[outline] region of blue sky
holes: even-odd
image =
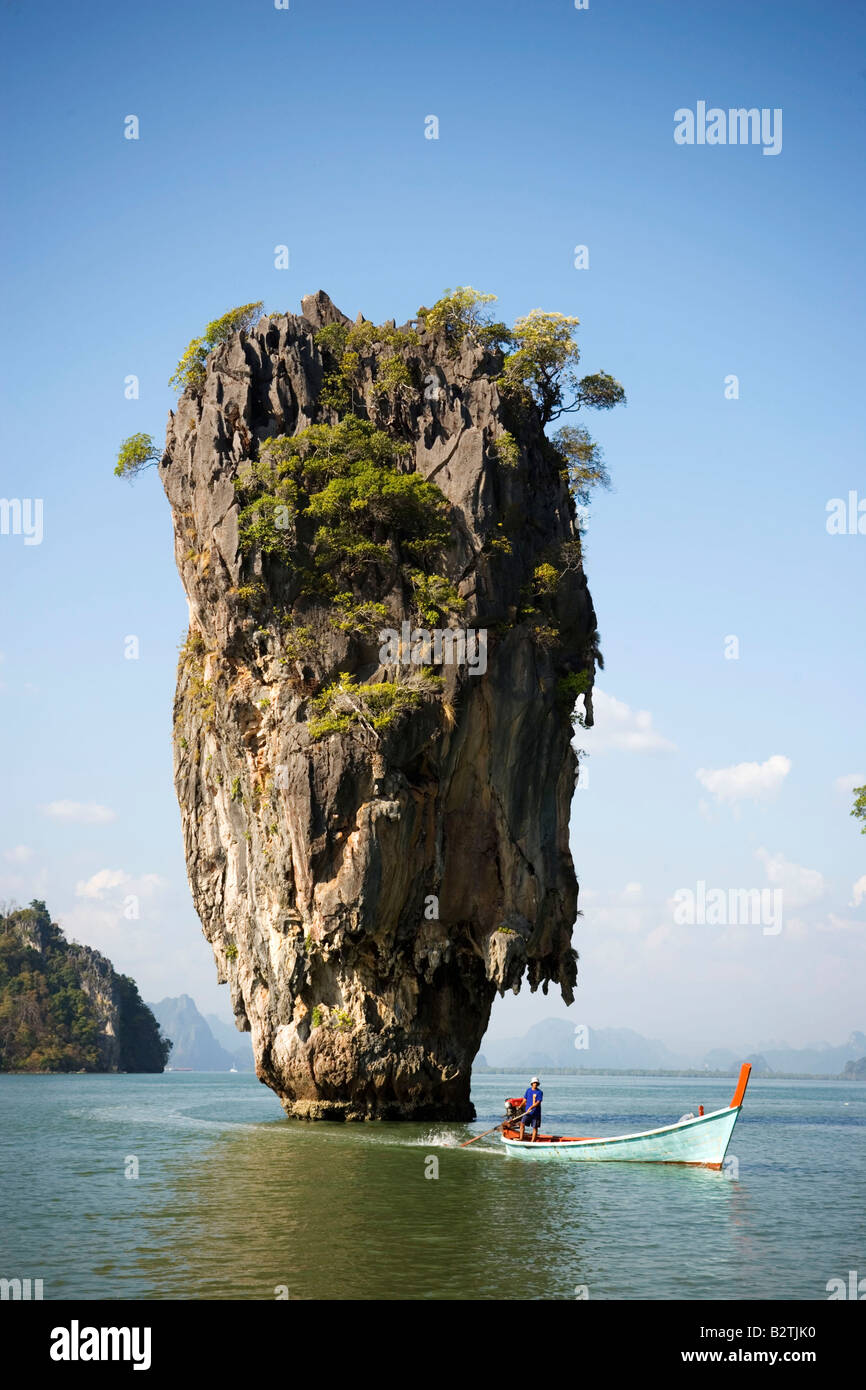
[[[571,843],[582,887],[578,1003],[525,996],[496,1004],[493,1032],[508,1035],[549,1014],[709,1047],[784,1037],[796,1044],[865,1027],[866,850],[839,779],[865,778],[863,598],[866,535],[828,535],[827,501],[866,493],[862,415],[862,151],[866,92],[863,10],[846,4],[742,3],[719,7],[592,0],[586,12],[563,0],[417,4],[251,0],[74,6],[4,6],[5,318],[0,496],[44,500],[43,543],[0,534],[0,718],[4,732],[0,805],[0,899],[44,898],[70,934],[103,950],[153,998],[189,991],[205,1009],[229,1009],[188,896],[170,762],[171,700],[187,609],[173,561],[169,511],[155,474],[129,488],[111,476],[118,441],[139,429],[161,438],[173,396],[166,381],[187,341],[227,307],[261,297],[270,309],[297,311],[302,295],[323,287],[348,314],[401,321],[457,283],[497,293],[506,320],[537,307],[578,314],[585,370],[609,370],[626,385],[628,408],[588,421],[603,444],[615,487],[592,504],[586,561],[605,651],[596,731],[583,735],[590,784],[575,795]],[[784,888],[784,926],[775,936],[754,925],[676,926],[670,900],[699,881],[721,888]],[[674,111],[708,105],[783,110],[783,149],[674,144]],[[127,115],[139,116],[140,140],[123,139]],[[124,399],[126,375],[139,376],[140,399]],[[273,268],[278,244],[290,247],[290,269]],[[576,245],[589,246],[589,270],[574,269]],[[123,659],[126,636],[139,638],[139,659]],[[134,893],[141,916],[126,920],[121,904]],[[426,116],[439,117],[439,139],[424,139]],[[726,637],[739,638],[739,659],[724,658]],[[739,377],[739,399],[724,398],[729,375]]]

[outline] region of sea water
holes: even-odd
[[[276,1098],[249,1074],[168,1073],[161,1075],[0,1076],[0,1279],[41,1280],[42,1298],[179,1299],[826,1299],[840,1281],[866,1277],[866,1086],[834,1080],[751,1082],[723,1172],[649,1164],[525,1163],[506,1158],[495,1134],[464,1150],[458,1145],[502,1118],[504,1097],[524,1092],[528,1077],[485,1073],[473,1077],[476,1124],[313,1124],[286,1120]],[[550,1076],[544,1080],[544,1129],[567,1133],[610,1135],[649,1128],[728,1104],[734,1079]]]

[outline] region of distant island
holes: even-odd
[[[34,899],[29,907],[0,914],[0,1072],[162,1072],[172,1044],[162,1036],[157,1020],[141,998],[134,980],[116,972],[108,959],[88,946],[67,942],[60,927],[52,921],[45,903]]]

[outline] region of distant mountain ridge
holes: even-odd
[[[203,1071],[253,1070],[253,1058],[249,1035],[240,1034],[212,1014],[206,1019],[199,1011],[193,999],[187,993],[176,997],[168,997],[150,1006],[162,1029],[171,1036],[173,1044],[167,1065],[171,1069],[184,1069]]]
[[[670,1051],[664,1044],[647,1039],[630,1029],[589,1029],[574,1025],[562,1019],[546,1019],[532,1026],[523,1037],[499,1041],[486,1038],[481,1045],[489,1066],[626,1069],[669,1069],[686,1064],[683,1057]]]
[[[565,1020],[550,1018],[535,1024],[521,1037],[500,1040],[485,1037],[476,1065],[517,1069],[568,1068],[595,1070],[653,1070],[700,1069],[736,1073],[742,1060],[751,1061],[756,1076],[777,1073],[800,1073],[831,1076],[841,1075],[849,1062],[855,1062],[866,1054],[866,1034],[855,1030],[842,1046],[820,1043],[807,1048],[793,1048],[781,1042],[762,1044],[744,1055],[725,1048],[713,1049],[699,1056],[671,1050],[664,1043],[646,1038],[631,1029],[592,1029],[574,1025]]]

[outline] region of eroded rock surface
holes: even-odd
[[[160,471],[173,512],[178,568],[189,600],[191,636],[180,662],[175,712],[175,772],[191,892],[241,1028],[251,1028],[258,1076],[276,1091],[288,1113],[313,1118],[471,1118],[470,1071],[497,991],[557,983],[570,1002],[577,971],[571,936],[577,908],[577,886],[568,845],[569,810],[576,774],[568,703],[562,702],[562,674],[591,669],[596,620],[580,564],[561,575],[553,605],[557,640],[551,645],[520,616],[533,571],[555,547],[576,537],[573,504],[532,411],[515,421],[496,384],[502,358],[467,337],[456,353],[420,326],[419,342],[400,349],[416,387],[380,395],[374,389],[382,354],[362,355],[357,409],[375,425],[412,444],[410,466],[439,486],[450,504],[451,545],[441,564],[466,602],[464,625],[489,630],[487,674],[446,666],[443,696],[376,735],[365,729],[310,740],[309,723],[313,695],[343,670],[382,681],[378,648],[334,627],[325,604],[299,598],[283,565],[239,549],[237,476],[265,439],[338,418],[318,404],[326,365],[314,335],[324,324],[347,321],[322,292],[303,301],[303,316],[270,317],[219,346],[209,359],[204,388],[184,394],[170,420]],[[317,638],[300,657],[275,614],[293,605]],[[508,467],[497,454],[494,441],[507,430],[518,440],[520,460]],[[412,618],[398,589],[388,599],[393,618]],[[246,597],[252,584],[265,587],[254,611]]]

